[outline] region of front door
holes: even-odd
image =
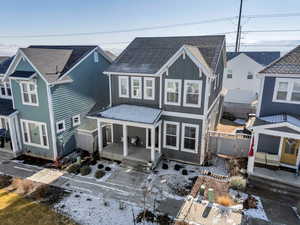
[[[158,149],[159,145],[159,129],[158,125],[155,129],[155,148]],[[148,139],[147,144],[147,148],[151,148],[151,129],[147,129],[147,137]]]
[[[296,166],[298,153],[300,144],[300,141],[295,139],[288,138],[284,138],[283,141],[282,151],[281,156],[281,163],[287,164],[289,165]]]

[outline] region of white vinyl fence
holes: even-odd
[[[208,137],[208,151],[210,151],[216,154],[220,154],[237,157],[247,157],[247,154],[249,150],[251,138],[251,135],[241,134],[235,134],[219,132],[214,131],[210,131]]]

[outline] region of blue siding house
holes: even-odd
[[[109,104],[109,87],[108,79],[102,72],[111,64],[112,60],[102,49],[97,46],[30,46],[26,48],[19,49],[14,59],[5,73],[4,82],[9,82],[12,94],[13,109],[16,116],[16,138],[11,140],[19,147],[14,152],[17,154],[25,154],[51,160],[57,160],[73,151],[77,146],[75,136],[77,128],[85,122],[85,117],[88,112],[97,105],[101,109]]]
[[[278,179],[282,181],[290,175],[286,171],[298,172],[300,164],[300,75],[300,46],[294,49],[259,72],[262,81],[258,107],[255,121],[253,125],[253,132],[252,145],[249,154],[248,169],[249,175],[259,175],[268,177],[272,174]],[[278,176],[273,172],[268,172],[268,168],[278,171],[285,171],[285,175]],[[300,187],[300,182],[298,179],[298,184]],[[262,170],[261,166],[265,167]],[[295,178],[292,179],[296,182]]]
[[[94,113],[91,118],[97,118],[100,156],[121,161],[130,164],[134,161],[145,167],[154,167],[161,156],[171,159],[192,163],[202,164],[206,158],[206,137],[208,130],[214,129],[218,122],[222,96],[221,96],[223,73],[226,57],[225,36],[211,36],[169,37],[152,37],[136,38],[104,72],[109,77],[110,85],[110,108]]]

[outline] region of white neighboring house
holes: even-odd
[[[225,68],[223,82],[223,87],[228,90],[224,100],[225,104],[224,111],[228,111],[234,114],[238,117],[244,117],[254,109],[254,104],[257,99],[258,94],[260,85],[260,80],[257,76],[257,73],[272,62],[280,57],[280,52],[227,52],[227,67]],[[235,110],[231,111],[231,108],[236,108],[237,104],[241,104],[246,108],[237,113]],[[242,105],[237,105],[240,107]]]

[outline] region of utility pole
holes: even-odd
[[[239,15],[238,24],[237,32],[236,41],[235,52],[238,52],[240,47],[241,30],[241,18],[242,12],[243,0],[241,0],[240,5]]]

